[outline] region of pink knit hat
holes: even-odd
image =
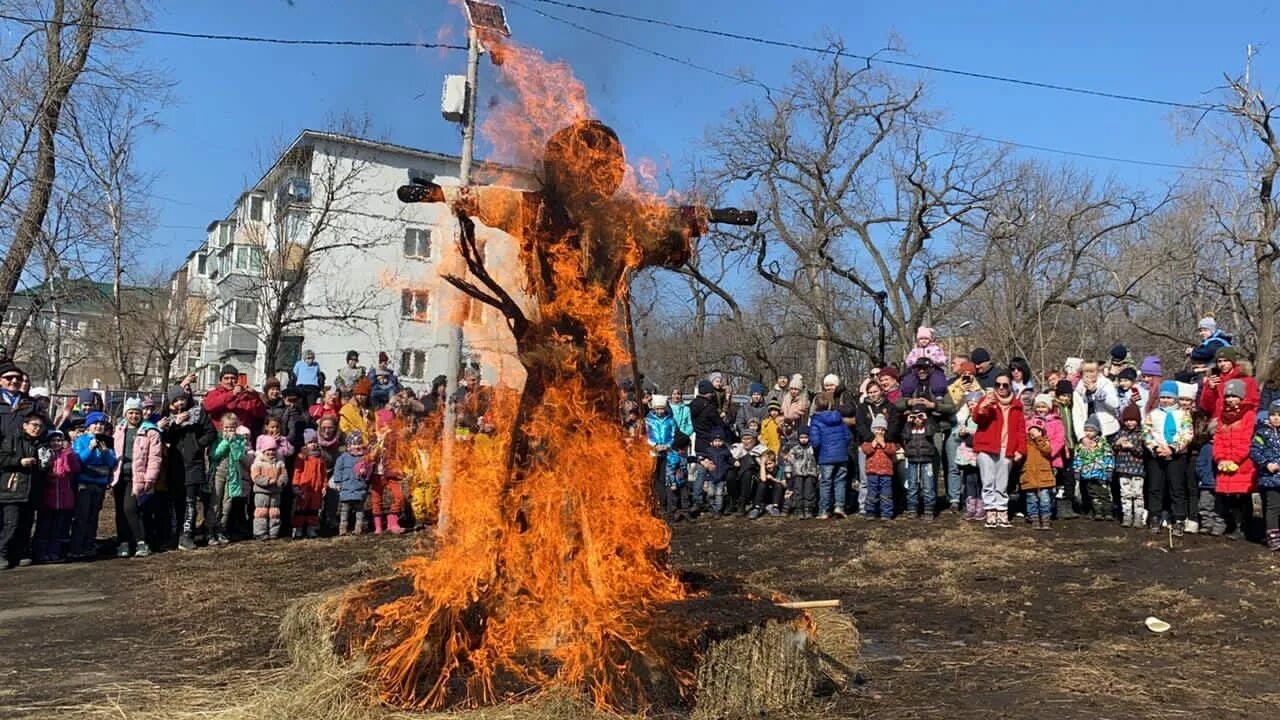
[[[275,436],[265,435],[258,436],[256,443],[256,448],[257,452],[262,452],[266,450],[278,450],[278,441]]]
[[[917,330],[916,339],[927,339],[932,340],[934,337],[934,333],[932,329],[927,327],[922,326]]]

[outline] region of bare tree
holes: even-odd
[[[20,202],[23,207],[10,244],[0,265],[0,317],[5,314],[44,225],[57,174],[59,128],[69,94],[85,69],[95,37],[101,3],[96,0],[53,0],[44,14],[48,21],[32,23],[5,64],[5,89],[24,83],[30,88],[15,97],[19,100],[5,99],[5,121],[13,124],[14,138],[6,138],[10,148],[4,180],[0,182],[0,203]]]
[[[1204,112],[1194,127],[1209,134],[1223,162],[1248,170],[1248,177],[1228,171],[1214,177],[1208,210],[1212,224],[1206,250],[1216,262],[1202,264],[1197,280],[1216,295],[1220,305],[1236,321],[1237,341],[1254,355],[1256,375],[1270,379],[1277,368],[1272,356],[1276,346],[1276,317],[1280,310],[1280,282],[1275,273],[1280,251],[1280,215],[1276,184],[1280,169],[1280,139],[1276,136],[1275,107],[1254,87],[1248,70],[1240,78],[1227,76],[1224,92],[1229,100],[1215,109],[1226,112]]]
[[[798,63],[785,90],[746,104],[708,135],[716,176],[722,184],[746,186],[764,216],[758,233],[748,238],[758,273],[801,306],[813,328],[816,373],[828,371],[832,345],[868,355],[878,354],[864,338],[837,332],[840,307],[873,300],[887,320],[900,347],[909,347],[917,325],[949,313],[985,281],[984,257],[948,251],[963,230],[978,231],[984,224],[984,204],[1001,189],[1000,158],[963,139],[931,144],[924,136],[932,117],[922,109],[922,86],[909,86],[866,65],[849,67],[837,52],[843,47],[836,41],[827,61]]]
[[[389,240],[371,229],[385,219],[362,211],[368,201],[383,190],[368,182],[376,167],[357,144],[332,142],[321,145],[297,145],[283,155],[267,176],[268,190],[276,189],[270,217],[266,223],[252,224],[244,230],[247,241],[261,251],[261,273],[244,289],[248,297],[256,297],[259,310],[258,332],[265,347],[265,366],[269,374],[279,370],[281,348],[285,337],[300,332],[304,324],[359,328],[374,322],[385,301],[377,284],[357,288],[343,279],[344,266],[338,259],[353,252],[365,252]],[[367,118],[344,117],[337,121],[334,132],[344,136],[366,137],[371,123]],[[287,184],[298,180],[306,184],[306,196],[288,193]]]
[[[101,237],[109,265],[111,292],[108,302],[111,321],[110,346],[113,365],[122,387],[135,391],[147,375],[152,358],[146,336],[150,333],[149,321],[155,317],[153,293],[129,287],[150,215],[146,202],[151,181],[136,168],[135,152],[140,134],[157,126],[139,97],[92,87],[82,99],[69,105],[66,124],[78,151],[75,158],[91,182],[92,192],[85,206],[91,217],[88,223]]]

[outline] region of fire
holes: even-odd
[[[365,584],[345,600],[344,617],[354,649],[368,655],[371,678],[386,703],[411,709],[485,704],[550,686],[574,687],[609,709],[644,705],[646,676],[670,671],[650,643],[652,614],[658,606],[684,598],[687,592],[665,563],[671,534],[654,512],[650,462],[643,444],[628,439],[617,422],[618,393],[613,372],[627,360],[615,321],[616,300],[630,268],[678,261],[688,254],[690,233],[676,230],[680,219],[660,198],[640,190],[622,158],[622,147],[610,129],[593,121],[585,90],[564,63],[548,62],[536,50],[507,45],[500,71],[511,99],[489,114],[481,128],[497,159],[526,166],[545,158],[543,193],[520,193],[502,188],[477,188],[474,215],[487,225],[509,229],[519,242],[524,290],[533,301],[527,316],[509,320],[527,376],[523,392],[498,392],[489,415],[501,432],[460,444],[448,508],[449,524],[432,549],[400,563],[398,581]],[[430,484],[432,462],[423,460],[415,476]]]

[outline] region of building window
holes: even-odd
[[[424,379],[426,372],[426,352],[421,350],[402,350],[400,355],[399,374],[400,378],[415,379]]]
[[[260,248],[248,246],[238,246],[235,250],[235,266],[236,270],[247,271],[254,273],[260,273],[262,269],[262,252]]]
[[[201,253],[197,255],[197,267],[196,271],[198,275],[204,277],[207,273],[208,267],[208,259],[206,254]]]
[[[416,291],[404,288],[401,295],[401,314],[403,319],[426,323],[429,304],[429,293],[425,291]]]
[[[196,371],[199,366],[201,361],[199,357],[187,357],[186,369],[188,373],[192,373]]]
[[[264,212],[264,199],[262,196],[254,195],[249,198],[249,220],[259,222],[263,220]]]
[[[404,253],[405,257],[424,259],[431,259],[431,233],[429,229],[413,228],[406,228],[404,240]]]
[[[233,301],[234,306],[233,311],[233,323],[240,325],[252,325],[256,323],[258,314],[258,307],[257,303],[251,300],[237,299]]]
[[[234,240],[235,223],[231,221],[227,221],[219,224],[219,230],[218,243],[219,247],[224,247],[230,244]]]

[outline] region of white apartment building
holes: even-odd
[[[485,383],[521,383],[523,376],[510,332],[497,311],[471,301],[441,278],[441,267],[460,268],[455,243],[458,224],[445,205],[401,204],[395,190],[415,176],[428,177],[443,185],[456,184],[460,158],[346,135],[303,130],[260,181],[241,196],[225,217],[210,223],[205,241],[174,275],[174,285],[205,301],[206,319],[203,337],[190,343],[184,368],[199,373],[203,385],[215,384],[221,364],[232,363],[257,387],[272,370],[291,367],[305,349],[313,350],[322,369],[331,377],[350,349],[360,352],[362,366],[375,365],[379,351],[388,353],[404,384],[421,390],[437,375],[448,374],[446,352],[452,321],[462,320],[464,365],[477,366]],[[505,233],[483,227],[487,267],[502,285],[515,291],[521,278],[514,240]],[[303,269],[301,302],[284,313],[290,319],[275,363],[267,363],[265,344],[272,312],[278,309],[279,288]],[[472,172],[476,182],[531,186],[529,174],[480,163]]]

